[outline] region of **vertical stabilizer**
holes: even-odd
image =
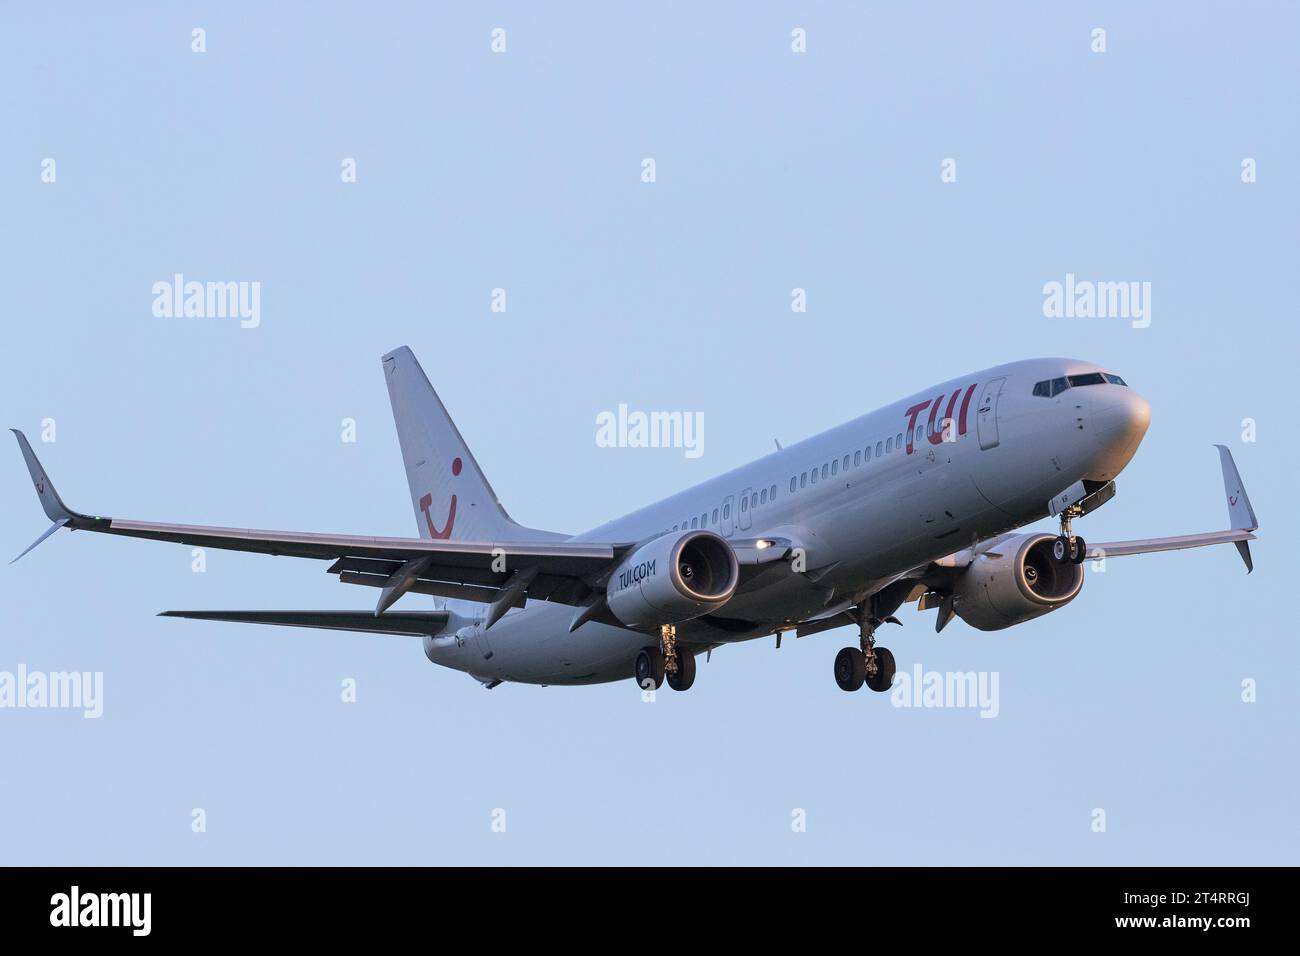
[[[534,540],[560,540],[569,536],[526,528],[515,523],[505,511],[411,350],[402,346],[382,358],[390,400],[420,536],[429,539],[515,542]]]

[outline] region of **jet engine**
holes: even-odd
[[[1081,590],[1084,574],[1082,565],[1057,563],[1052,554],[1054,535],[1037,533],[1014,536],[999,543],[995,548],[995,554],[981,554],[958,579],[953,589],[953,609],[961,619],[975,628],[986,631],[999,630],[1040,616],[1065,605],[1075,598]]]
[[[683,622],[717,610],[733,596],[738,583],[739,563],[735,553],[725,539],[709,531],[688,531],[675,534],[666,534],[643,545],[626,557],[613,572],[607,586],[607,600],[610,611],[627,626],[658,626]]]

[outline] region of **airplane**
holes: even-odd
[[[956,618],[982,631],[1002,630],[1069,605],[1083,587],[1085,560],[1234,543],[1250,573],[1257,520],[1229,449],[1217,444],[1231,526],[1225,531],[1090,545],[1073,531],[1073,523],[1115,497],[1115,479],[1136,453],[1150,422],[1150,405],[1118,375],[1091,362],[1053,357],[1013,362],[944,382],[576,536],[524,527],[510,519],[411,350],[403,346],[381,358],[420,537],[374,537],[166,524],[81,514],[66,507],[22,432],[13,429],[50,526],[19,558],[62,527],[213,548],[325,560],[341,582],[379,590],[374,610],[250,610],[164,611],[161,616],[417,636],[429,661],[469,674],[489,689],[505,682],[578,686],[632,678],[645,693],[663,685],[685,692],[696,680],[696,656],[729,644],[792,633],[801,638],[850,624],[858,628],[858,643],[838,651],[832,672],[842,691],[888,691],[895,673],[895,657],[875,636],[906,602],[936,613],[936,632]],[[407,592],[434,596],[435,610],[392,610]],[[1059,534],[1017,530],[1051,515],[1059,520]]]

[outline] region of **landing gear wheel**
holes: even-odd
[[[857,691],[862,687],[866,677],[866,659],[862,651],[857,648],[845,647],[837,654],[834,667],[835,679],[840,689],[847,692]]]
[[[694,654],[679,648],[676,655],[677,661],[677,667],[675,673],[668,673],[666,678],[670,688],[676,691],[685,691],[690,689],[693,684],[696,674],[696,660]]]
[[[639,688],[649,690],[652,683],[654,690],[662,686],[665,676],[665,657],[658,648],[648,647],[641,649],[636,658],[634,668],[634,676]]]
[[[1081,564],[1084,560],[1087,552],[1085,540],[1081,537],[1076,536],[1073,540],[1070,555],[1070,563],[1075,564]]]
[[[866,675],[865,682],[870,689],[877,692],[885,692],[891,688],[896,669],[895,660],[891,652],[887,648],[876,646],[874,650],[876,665],[875,673]]]
[[[1071,562],[1071,543],[1068,536],[1063,534],[1056,537],[1053,544],[1053,556],[1057,563],[1063,564]]]

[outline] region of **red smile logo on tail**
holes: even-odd
[[[444,529],[439,530],[435,525],[430,514],[430,509],[433,499],[431,493],[426,493],[419,501],[420,508],[424,515],[428,529],[431,538],[437,540],[449,539],[454,525],[457,507],[457,497],[453,492],[451,496],[449,510]],[[462,460],[458,457],[452,461],[451,470],[453,476],[458,476],[462,469]]]

